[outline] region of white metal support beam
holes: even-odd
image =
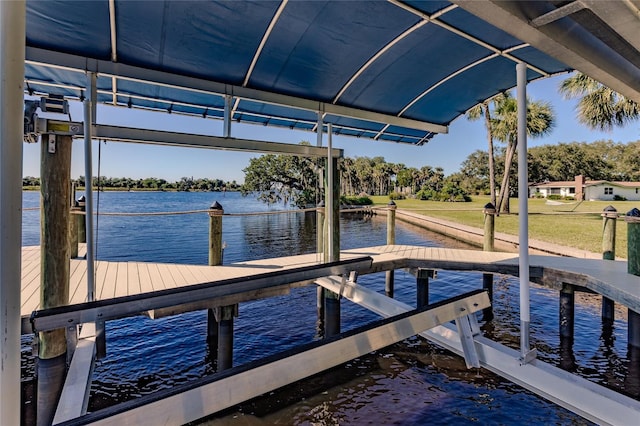
[[[86,244],[87,252],[86,256],[87,268],[87,297],[88,301],[95,301],[95,261],[94,220],[93,214],[94,210],[93,201],[92,180],[93,176],[92,165],[92,132],[96,117],[97,110],[94,106],[97,104],[95,96],[96,92],[96,74],[90,71],[87,75],[87,91],[91,96],[83,101],[84,117],[84,128],[85,184],[85,199]]]
[[[328,258],[326,261],[331,262],[336,260],[334,257],[334,226],[336,226],[334,219],[334,195],[333,191],[335,175],[334,174],[332,156],[332,126],[329,122],[327,132],[327,148],[326,177],[327,175],[325,190],[325,215],[327,222],[327,233],[326,238],[328,250]]]
[[[528,182],[527,159],[527,120],[526,77],[527,67],[523,62],[516,65],[517,77],[517,114],[518,168],[519,238],[519,277],[520,287],[521,349],[521,359],[523,363],[529,362],[535,355],[535,351],[530,350],[529,336],[530,314],[530,299],[529,294],[530,290],[528,225]]]
[[[588,75],[636,102],[640,102],[640,88],[637,83],[640,79],[640,69],[610,46],[598,41],[594,35],[585,30],[585,37],[575,37],[575,31],[581,29],[575,23],[558,21],[537,28],[532,25],[529,19],[518,6],[518,2],[508,2],[493,0],[451,0],[456,4],[481,19],[501,29],[573,68]],[[599,7],[594,7],[595,13],[602,18],[606,19],[605,23],[613,28],[620,26],[617,32],[629,43],[636,46],[639,44],[635,25],[627,26],[630,22],[637,22],[637,14],[629,6],[629,2],[603,1],[605,2],[592,2]],[[616,21],[613,17],[624,16],[624,20]],[[607,15],[599,8],[607,9]]]
[[[313,157],[323,157],[327,155],[327,150],[323,148],[305,145],[254,140],[237,138],[191,134],[102,125],[96,125],[93,136],[96,138],[114,141],[151,144],[229,150],[297,155]],[[331,156],[336,158],[343,157],[343,149],[331,149]]]
[[[0,1],[0,224],[0,399],[0,425],[20,425],[20,300],[22,207],[22,150],[24,110],[23,100],[24,86],[25,31],[26,11],[25,1]]]

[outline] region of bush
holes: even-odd
[[[373,204],[373,200],[367,196],[341,196],[341,204],[346,205],[359,205],[357,206],[371,205]]]
[[[547,197],[547,199],[552,200],[561,200],[563,197],[561,195],[557,194],[549,194]]]
[[[623,196],[621,196],[617,194],[615,194],[613,198],[614,201],[627,201],[627,198]]]
[[[406,198],[405,195],[395,191],[390,193],[389,192],[389,196],[390,200],[401,200]]]

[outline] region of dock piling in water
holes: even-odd
[[[483,250],[491,252],[495,250],[494,242],[495,238],[495,222],[496,208],[492,203],[488,203],[483,207],[484,219],[484,227]],[[493,274],[485,273],[483,275],[483,289],[487,291],[491,303],[490,306],[483,310],[483,321],[489,321],[494,318],[493,309],[493,282],[494,278]]]
[[[617,211],[613,206],[609,205],[603,209],[603,213],[601,215],[603,219],[602,256],[603,260],[615,260],[615,250],[616,228],[617,219],[618,215]],[[614,302],[610,299],[603,296],[602,299],[602,322],[606,325],[612,325],[614,320]]]
[[[387,245],[395,245],[395,233],[396,211],[397,207],[395,202],[392,199],[387,206],[388,213],[387,214]],[[394,270],[386,270],[385,285],[385,292],[387,296],[393,298],[394,296],[394,283],[395,279]]]
[[[234,317],[238,315],[238,304],[225,306],[208,309],[208,326],[207,339],[210,344],[215,344],[217,348],[217,367],[218,371],[231,368],[233,364],[233,349]],[[209,213],[209,266],[221,265],[223,260],[222,221],[224,210],[221,204],[216,201],[210,206]]]
[[[77,203],[81,214],[77,215],[78,233],[78,243],[86,243],[86,214],[85,216],[86,210],[86,199],[84,195],[78,198]]]
[[[40,305],[42,309],[52,308],[67,305],[69,300],[70,249],[69,244],[70,200],[71,136],[47,134],[42,135],[41,152],[41,268]],[[52,423],[58,398],[62,388],[66,367],[67,337],[66,328],[40,332],[38,352],[38,391],[37,424],[43,425]]]
[[[628,273],[636,276],[640,276],[640,210],[634,208],[626,213],[625,220],[627,224],[628,262],[627,267]],[[633,347],[640,348],[640,314],[630,309],[628,311],[628,344]]]
[[[423,268],[418,268],[416,276],[416,283],[417,287],[416,292],[417,297],[416,308],[420,308],[425,306],[429,304],[429,278],[434,276],[435,271]]]

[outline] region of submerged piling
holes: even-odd
[[[417,300],[416,303],[416,307],[419,308],[423,307],[429,304],[429,278],[433,275],[433,271],[428,269],[422,268],[418,268],[416,276],[416,296]]]
[[[628,273],[633,275],[640,276],[640,210],[634,208],[626,214],[625,219],[627,226],[628,260]],[[633,347],[640,348],[640,314],[629,309],[628,312],[628,344]]]
[[[613,206],[609,205],[604,209],[601,215],[603,219],[602,256],[603,260],[615,260],[615,243],[616,235],[617,211]],[[612,325],[614,320],[614,301],[604,296],[602,296],[602,309],[601,314],[603,325]]]
[[[484,227],[483,250],[493,252],[495,249],[494,243],[495,239],[495,222],[496,208],[492,203],[488,203],[483,207],[484,219]],[[493,274],[485,273],[483,275],[483,288],[488,294],[491,305],[487,308],[483,309],[483,321],[489,321],[494,318],[493,307],[493,282],[494,278]]]
[[[396,211],[397,207],[394,201],[392,199],[387,206],[387,245],[395,245],[395,233]],[[394,285],[395,277],[394,270],[386,271],[385,284],[385,292],[388,297],[393,298],[394,296]]]

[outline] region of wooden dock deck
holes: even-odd
[[[199,284],[210,283],[226,279],[248,277],[258,274],[320,264],[322,258],[317,253],[236,263],[219,266],[211,266],[141,262],[96,261],[96,299],[101,300]],[[628,274],[626,262],[534,255],[530,259],[531,280],[559,290],[563,283],[569,283],[603,295],[640,313],[640,277]],[[479,271],[518,275],[518,254],[510,253],[398,245],[384,245],[341,251],[341,259],[345,260],[365,256],[372,256],[373,262],[370,273],[394,269],[415,268]],[[22,248],[22,277],[21,314],[24,319],[40,308],[40,246],[31,246]],[[80,258],[70,259],[70,304],[86,302],[87,292],[86,261]],[[81,247],[80,256],[84,254],[85,247]]]

